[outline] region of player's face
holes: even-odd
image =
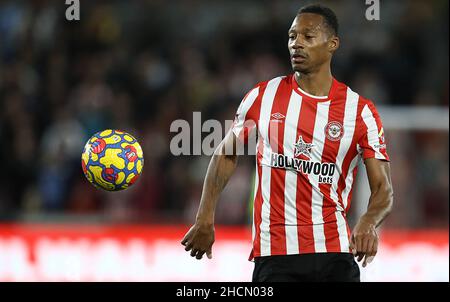
[[[330,42],[333,43],[337,38],[332,36],[324,23],[323,17],[320,15],[309,13],[303,13],[295,18],[288,32],[289,38],[288,43],[288,47],[290,54],[292,67],[295,72],[308,73],[319,69],[323,64],[327,63],[331,60],[332,52],[332,46],[330,49]]]

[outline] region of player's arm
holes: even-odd
[[[365,214],[361,216],[359,221],[353,231],[351,238],[350,247],[357,258],[357,261],[361,261],[364,257],[363,267],[365,267],[373,258],[376,255],[378,247],[378,237],[376,229],[389,214],[391,211],[393,203],[393,191],[390,173],[390,166],[389,162],[373,158],[367,158],[365,162],[371,193],[367,210]]]
[[[237,152],[238,144],[242,144],[236,137],[234,133],[230,130],[221,143],[215,151],[209,164],[204,182],[202,194],[197,214],[195,223],[186,234],[180,243],[185,246],[186,251],[191,250],[191,256],[201,259],[205,252],[208,258],[212,258],[212,246],[214,242],[214,215],[217,202],[222,191],[235,170],[238,159]]]

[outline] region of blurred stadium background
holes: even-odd
[[[69,22],[65,18],[66,6],[62,0],[0,1],[0,281],[250,281],[253,264],[247,260],[251,245],[249,206],[254,158],[244,156],[219,201],[216,219],[216,242],[213,248],[214,259],[197,262],[178,243],[194,219],[209,156],[172,156],[169,150],[171,122],[176,119],[192,120],[193,111],[200,111],[203,119],[231,120],[243,95],[257,82],[291,72],[287,47],[287,31],[298,8],[312,1],[93,1],[81,1],[81,20]],[[376,103],[384,122],[395,192],[394,210],[380,229],[381,246],[374,262],[362,271],[363,281],[449,281],[449,250],[448,239],[449,217],[449,154],[448,0],[381,1],[380,21],[366,21],[364,0],[319,1],[334,9],[340,21],[341,47],[335,56],[333,66],[334,76]],[[145,159],[144,172],[137,184],[125,192],[107,193],[96,189],[85,180],[79,163],[83,145],[93,133],[106,128],[123,129],[133,134],[143,146]],[[362,168],[350,212],[351,227],[366,206],[369,191]]]

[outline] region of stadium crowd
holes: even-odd
[[[0,198],[0,221],[72,219],[119,222],[160,223],[187,223],[192,221],[200,196],[209,156],[172,156],[169,147],[173,135],[169,130],[171,123],[178,118],[191,122],[194,110],[202,113],[202,120],[231,120],[243,96],[258,82],[291,72],[287,47],[287,31],[298,8],[305,3],[294,1],[81,1],[80,21],[66,21],[64,1],[44,0],[40,1],[0,1],[0,8]],[[322,1],[337,11],[340,23],[341,48],[336,55],[333,68],[336,78],[379,105],[429,106],[448,106],[448,1],[404,1],[382,2],[381,21],[366,21],[364,1]],[[394,210],[386,227],[448,227],[448,132],[387,130],[386,137],[391,158],[395,198]],[[145,159],[144,172],[133,189],[112,193],[100,191],[89,184],[82,174],[80,158],[85,141],[95,132],[108,128],[123,129],[134,135],[143,147]],[[243,156],[236,172],[222,195],[217,212],[217,222],[225,224],[248,224],[254,160]]]

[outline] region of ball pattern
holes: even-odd
[[[128,133],[118,130],[107,129],[103,131],[96,133],[88,140],[84,147],[82,155],[82,162],[81,162],[83,173],[90,183],[99,188],[109,191],[117,191],[126,189],[135,183],[141,174],[144,163],[142,148],[134,137]]]

